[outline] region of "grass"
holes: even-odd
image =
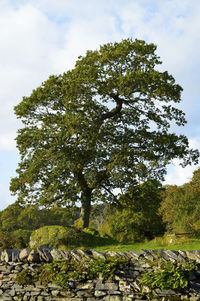
[[[113,244],[105,246],[99,246],[95,247],[95,249],[102,252],[113,251],[120,252],[124,252],[129,250],[133,251],[140,252],[141,249],[148,249],[146,250],[159,249],[178,250],[189,251],[196,250],[200,250],[200,239],[194,239],[180,240],[173,244],[165,244],[161,243],[159,239],[157,241],[155,238],[155,240],[147,242],[142,243],[122,244]]]

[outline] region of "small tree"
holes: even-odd
[[[166,166],[174,158],[182,158],[186,164],[197,160],[198,151],[189,150],[187,138],[182,135],[178,136],[168,131],[173,120],[179,126],[186,124],[184,113],[170,104],[180,102],[182,88],[176,84],[174,78],[166,72],[160,72],[156,67],[160,62],[159,57],[155,54],[156,46],[140,40],[125,39],[118,43],[102,45],[98,51],[87,51],[85,57],[79,57],[74,68],[60,76],[52,76],[32,93],[29,97],[25,97],[15,108],[15,112],[18,118],[22,119],[24,127],[18,131],[17,145],[21,155],[21,161],[17,170],[18,176],[12,179],[10,188],[13,193],[18,195],[18,200],[22,202],[29,202],[47,206],[54,204],[63,205],[70,203],[81,202],[81,216],[84,228],[88,226],[91,207],[91,202],[100,201],[107,201],[118,202],[113,189],[118,188],[122,194],[127,192],[128,188],[142,181],[154,178],[162,180],[166,170]]]
[[[164,223],[165,221],[168,225],[169,230],[180,232],[187,232],[187,231],[195,233],[196,232],[198,236],[200,232],[200,184],[199,186],[200,178],[200,168],[194,172],[191,181],[181,186],[171,185],[167,186],[163,195],[163,200],[159,209],[160,215],[162,216]]]
[[[107,229],[107,234],[121,242],[136,241],[141,241],[145,238],[151,239],[156,236],[164,233],[165,229],[165,225],[162,221],[161,216],[159,216],[158,211],[162,198],[163,189],[161,183],[154,180],[148,181],[134,187],[130,187],[127,193],[121,196],[119,199],[120,204],[113,214],[107,216],[103,225],[100,231],[103,232]]]

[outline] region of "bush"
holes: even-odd
[[[163,290],[176,289],[185,288],[188,284],[189,279],[193,276],[194,273],[197,269],[198,268],[195,262],[191,261],[187,263],[182,265],[177,263],[168,262],[164,262],[162,258],[161,260],[157,262],[157,267],[149,271],[144,271],[146,272],[141,275],[141,282],[140,282],[143,288],[147,287],[151,290],[159,288],[159,289]]]
[[[90,229],[86,229],[82,231],[70,226],[66,227],[60,226],[45,226],[41,228],[34,231],[31,236],[29,244],[31,248],[35,248],[41,245],[46,245],[52,248],[69,249],[84,247],[87,248],[91,248],[95,246],[100,245],[110,244],[110,240],[101,237],[97,235],[92,234]]]
[[[62,260],[55,261],[52,263],[43,265],[41,268],[41,271],[39,275],[39,279],[43,284],[52,283],[59,286],[68,288],[68,281],[71,279],[76,280],[83,281],[91,279],[97,279],[101,274],[101,277],[108,279],[112,278],[115,274],[120,264],[127,265],[125,261],[118,259],[117,260],[112,258],[112,260],[96,259],[95,260],[78,262],[73,260],[68,261]]]
[[[34,283],[34,279],[31,273],[26,270],[21,270],[23,271],[19,272],[16,278],[16,282],[20,285],[32,285]]]

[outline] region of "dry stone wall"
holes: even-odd
[[[158,255],[156,251],[150,251],[144,250],[140,253],[129,251],[124,253],[118,252],[113,252],[101,253],[94,250],[88,251],[78,250],[68,251],[64,251],[40,247],[35,250],[22,249],[24,250],[5,250],[0,253],[0,300],[36,300],[41,301],[50,300],[55,301],[59,300],[76,301],[94,301],[98,300],[111,301],[121,301],[158,300],[167,300],[171,301],[184,300],[196,301],[200,300],[200,271],[196,271],[195,275],[190,279],[188,287],[181,290],[173,290],[163,291],[159,289],[155,289],[152,294],[147,290],[142,293],[140,283],[140,276],[142,272],[146,272],[150,267],[149,262],[156,260]],[[112,256],[121,257],[129,259],[129,265],[124,268],[123,267],[109,280],[100,278],[95,280],[79,281],[69,280],[67,289],[49,283],[43,286],[38,280],[32,284],[19,285],[16,280],[17,275],[22,271],[27,269],[31,273],[45,264],[51,262],[55,259],[62,259],[69,260],[71,257],[78,262],[92,257],[105,259]],[[159,253],[163,261],[180,262],[188,261],[190,258],[200,264],[200,251],[187,252],[181,251],[166,251],[160,250]]]

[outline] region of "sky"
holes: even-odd
[[[29,96],[32,90],[36,88],[52,74],[59,74],[73,67],[78,55],[84,55],[87,49],[93,50],[98,49],[100,45],[110,42],[120,41],[125,38],[140,39],[157,45],[157,53],[163,62],[162,67],[175,77],[177,83],[183,87],[182,100],[180,107],[186,114],[187,124],[184,128],[173,128],[175,132],[184,134],[188,137],[191,147],[200,149],[200,65],[200,0],[194,0],[72,0],[0,0],[0,211],[16,200],[9,192],[9,185],[11,177],[15,176],[15,172],[20,159],[15,142],[16,132],[22,126],[14,114],[13,108],[21,101],[23,96]],[[184,169],[180,167],[178,161],[174,161],[173,165],[169,166],[165,183],[180,185],[190,180],[193,172],[198,166],[189,166]]]

